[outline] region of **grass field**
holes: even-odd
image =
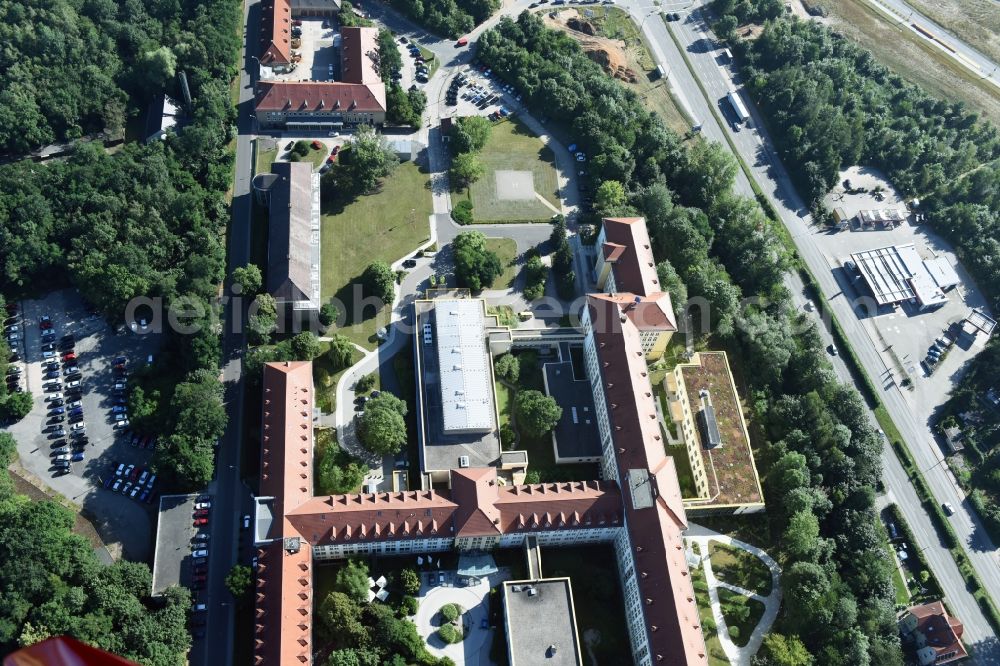
[[[338,210],[324,210],[321,235],[322,261],[321,297],[325,302],[335,297],[341,302],[338,306],[346,316],[346,325],[336,331],[371,350],[375,346],[374,333],[388,318],[387,307],[377,314],[371,306],[358,313],[354,312],[354,285],[371,262],[381,260],[391,264],[412,250],[429,236],[428,218],[432,211],[428,175],[411,162],[405,162],[398,167],[377,192],[362,196]]]
[[[499,170],[532,171],[534,180],[534,190],[558,211],[560,204],[554,156],[551,150],[547,147],[521,123],[515,120],[494,125],[488,142],[477,157],[484,168],[484,175],[463,194],[453,194],[453,204],[463,196],[469,198],[475,207],[474,214],[476,222],[546,222],[557,212],[537,199],[523,200],[501,200],[497,198],[497,186],[495,172]]]
[[[918,36],[891,23],[886,17],[870,7],[862,0],[818,0],[817,4],[823,6],[829,14],[831,27],[854,40],[873,53],[874,57],[907,80],[920,86],[931,95],[944,100],[964,102],[969,108],[982,114],[996,123],[1000,123],[1000,96],[992,86],[981,81],[968,70]],[[952,4],[969,0],[950,0]]]
[[[496,289],[511,289],[522,267],[517,262],[517,249],[515,240],[504,238],[486,238],[486,249],[496,253],[504,269],[503,273],[496,279],[491,288]]]
[[[278,152],[278,148],[268,149],[261,149],[262,144],[259,138],[257,142],[255,173],[263,173],[268,172],[276,159]]]
[[[713,572],[722,581],[765,596],[770,593],[772,586],[770,573],[766,565],[758,558],[745,550],[713,541],[710,545],[710,555]]]

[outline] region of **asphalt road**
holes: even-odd
[[[895,383],[887,362],[854,312],[851,302],[836,279],[819,245],[822,231],[811,227],[807,209],[797,194],[775,152],[754,106],[744,97],[751,115],[752,128],[744,128],[737,132],[718,126],[707,105],[718,103],[734,85],[728,72],[717,60],[718,54],[700,10],[696,8],[680,21],[670,24],[708,94],[708,100],[701,94],[672,39],[660,45],[696,113],[705,126],[704,133],[710,138],[727,132],[759,185],[789,231],[801,257],[811,270],[867,372],[882,388],[881,398],[912,452],[938,502],[950,502],[957,510],[950,520],[979,576],[993,599],[1000,599],[1000,571],[995,548],[946,466],[940,449],[931,432],[927,414],[916,414],[906,392]],[[886,485],[895,495],[909,521],[927,526],[928,552],[934,555],[931,561],[949,599],[967,594],[964,583],[952,561],[949,567],[943,561],[951,559],[946,547],[937,541],[927,515],[894,457],[889,455],[885,479]],[[971,603],[961,619],[970,625],[969,642],[995,647],[995,638],[977,605]],[[646,34],[658,41],[657,27]]]
[[[234,326],[234,309],[240,320],[245,320],[245,304],[238,300],[226,303],[222,367],[228,423],[217,458],[216,477],[207,490],[213,501],[210,526],[209,568],[206,589],[195,597],[208,606],[204,639],[195,642],[190,655],[191,664],[209,666],[233,664],[234,609],[232,596],[225,587],[225,577],[238,559],[241,534],[239,520],[249,501],[249,492],[240,480],[240,459],[242,436],[244,386],[242,380],[242,361],[245,342],[241,327]],[[252,93],[250,73],[255,62],[246,51],[246,34],[256,35],[259,18],[259,2],[245,0],[244,45],[241,50],[240,95],[232,222],[229,226],[228,266],[227,275],[236,267],[248,264],[250,254],[252,153],[253,119],[251,115]],[[232,294],[227,280],[226,294]],[[240,639],[252,642],[251,635]]]

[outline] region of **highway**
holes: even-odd
[[[957,62],[961,66],[967,68],[972,74],[981,77],[1000,90],[1000,66],[995,62],[919,12],[914,9],[903,0],[864,0],[889,20],[897,23]]]
[[[957,512],[949,519],[992,598],[1000,600],[1000,569],[997,565],[996,549],[951,475],[929,427],[926,415],[915,414],[903,391],[888,378],[890,367],[852,309],[852,302],[836,278],[818,243],[824,230],[813,228],[806,206],[799,197],[775,151],[754,105],[744,96],[752,118],[751,127],[736,131],[718,124],[708,105],[717,105],[729,90],[741,88],[717,60],[719,52],[699,6],[695,6],[676,23],[656,25],[651,21],[646,24],[646,37],[657,44],[693,111],[704,126],[703,133],[710,139],[720,140],[726,132],[791,235],[801,258],[809,267],[868,374],[882,389],[881,399],[908,444],[937,501],[951,503]],[[968,596],[960,618],[967,623],[967,639],[996,654],[996,639],[978,606],[971,598],[945,546],[939,542],[900,465],[889,452],[884,481],[918,534],[926,540],[921,542],[950,600]],[[702,94],[673,39],[659,27],[674,30],[709,98]],[[629,7],[635,17],[647,9],[643,6]],[[737,190],[743,190],[738,179]]]

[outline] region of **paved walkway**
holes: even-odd
[[[421,572],[422,588],[418,597],[419,605],[417,613],[413,620],[421,637],[425,639],[429,651],[437,657],[450,657],[457,666],[490,664],[489,653],[494,629],[482,629],[482,621],[489,617],[489,595],[491,587],[496,587],[510,578],[509,572],[502,569],[476,585],[456,586],[457,577],[455,572],[445,572],[446,580],[444,585],[427,585],[426,574]],[[462,642],[453,645],[445,644],[436,634],[441,622],[439,611],[441,607],[453,602],[465,609],[462,617],[466,630],[466,637]]]
[[[780,579],[780,567],[766,552],[752,545],[692,523],[684,540],[689,544],[698,544],[700,555],[695,555],[689,550],[689,560],[699,560],[704,572],[714,620],[717,626],[717,634],[721,645],[732,666],[749,666],[753,657],[760,648],[763,638],[768,632],[776,619],[781,600]],[[770,594],[765,596],[722,581],[716,578],[713,572],[709,555],[712,541],[742,549],[754,555],[764,563],[771,572],[772,590]],[[719,587],[763,603],[765,610],[745,647],[738,647],[732,640],[722,612],[718,591]]]

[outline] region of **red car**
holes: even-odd
[[[311,147],[316,150],[320,150],[323,147],[321,143],[317,140],[313,140],[311,143]]]
[[[142,467],[136,467],[133,471],[131,475],[130,480],[134,482],[139,476],[142,471]]]
[[[335,154],[331,154],[327,159],[327,162],[330,163],[334,163],[336,160],[336,156]]]
[[[209,514],[209,509],[198,509],[200,510],[195,510],[193,515],[197,518],[207,517]]]
[[[54,326],[53,325],[51,321],[44,321],[40,322],[40,328],[44,330],[50,329]]]
[[[204,526],[208,524],[208,518],[197,518],[193,521],[193,525],[196,527]]]
[[[337,145],[336,147],[335,145],[331,152],[331,155],[335,156],[339,153],[341,146]]]
[[[76,360],[77,358],[74,352],[66,352],[63,356],[63,361],[69,361]]]
[[[193,581],[196,582],[204,582],[207,580],[207,576],[202,574],[203,575],[194,575],[193,577]]]

